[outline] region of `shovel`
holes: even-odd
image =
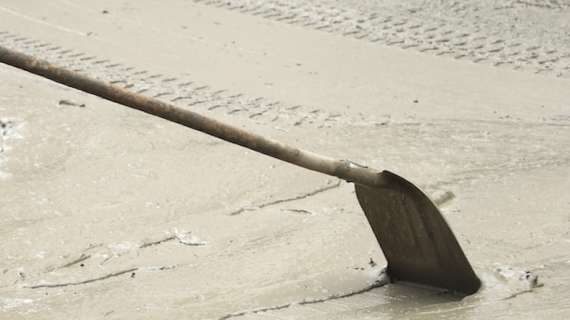
[[[280,160],[311,170],[336,177],[355,184],[356,196],[388,263],[386,271],[391,280],[413,283],[446,289],[463,294],[473,294],[479,289],[481,284],[451,230],[438,209],[424,193],[410,182],[399,176],[388,171],[379,171],[358,165],[348,160],[337,160],[293,147],[201,115],[194,112],[105,83],[53,65],[47,62],[0,46],[0,62],[49,79],[56,82],[141,111],[160,117]]]

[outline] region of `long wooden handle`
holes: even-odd
[[[0,62],[32,73],[62,84],[97,96],[174,122],[272,157],[312,170],[337,177],[348,181],[371,186],[381,187],[384,183],[381,175],[378,171],[368,168],[361,167],[349,161],[337,160],[290,146],[204,116],[189,110],[185,109],[111,85],[63,68],[53,65],[46,61],[0,46]]]

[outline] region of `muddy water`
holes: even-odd
[[[165,122],[44,81],[6,67],[0,68],[0,119],[4,125],[0,161],[0,232],[0,319],[94,318],[281,319],[408,319],[568,318],[569,229],[570,143],[567,80],[471,64],[388,48],[216,8],[173,1],[177,13],[152,1],[81,4],[72,0],[44,4],[41,15],[18,1],[3,2],[0,42],[115,83],[322,153],[379,168],[387,168],[413,181],[441,205],[441,209],[485,286],[477,294],[463,298],[448,293],[395,284],[380,286],[376,281],[385,262],[355,198],[351,184],[293,167]],[[162,24],[141,24],[150,12],[170,15]],[[175,27],[187,33],[164,31]]]

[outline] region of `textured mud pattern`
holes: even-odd
[[[526,7],[532,7],[558,10],[570,8],[570,2],[562,0],[517,0],[512,3],[513,6]]]
[[[179,77],[153,73],[148,70],[138,70],[127,65],[96,56],[28,38],[0,30],[0,45],[39,58],[44,59],[56,65],[96,78],[141,94],[183,107],[187,107],[203,114],[220,114],[245,118],[253,122],[272,126],[283,130],[288,127],[301,127],[305,126],[322,128],[343,124],[366,124],[383,123],[382,119],[376,120],[369,117],[332,113],[319,108],[297,105],[287,105],[279,101],[274,101],[261,97],[251,97],[240,93],[230,92],[226,90],[213,88],[183,76]]]
[[[414,158],[416,168],[431,168],[440,174],[428,184],[419,185],[436,203],[442,204],[455,196],[447,192],[461,185],[465,185],[481,179],[503,179],[509,176],[546,168],[567,167],[570,163],[570,122],[566,117],[556,116],[541,122],[527,122],[520,120],[507,121],[503,119],[487,121],[445,119],[422,123],[387,126],[380,128],[382,135],[370,130],[354,131],[350,138],[363,143],[359,148],[359,152],[368,156],[369,161],[363,160],[363,164],[382,158],[382,164],[371,166],[392,168],[405,161]],[[402,153],[400,148],[377,148],[381,145],[405,146],[406,153]],[[449,164],[462,164],[452,170]]]
[[[538,16],[530,14],[528,9],[551,10],[545,15],[559,20],[570,19],[570,4],[566,1],[546,1],[528,0],[500,2],[490,6],[479,1],[410,1],[403,4],[396,1],[384,0],[379,1],[325,0],[310,1],[292,0],[194,0],[194,2],[223,8],[290,24],[315,29],[359,39],[436,55],[522,70],[559,77],[570,78],[570,44],[567,39],[570,31],[570,21],[567,31],[561,30],[554,23],[551,29],[548,23],[534,23]]]
[[[11,150],[12,146],[9,143],[11,139],[20,139],[23,137],[19,132],[23,124],[20,122],[13,119],[4,118],[0,118],[0,179],[9,177],[11,175],[7,172],[3,171],[3,167],[8,160],[7,153]]]

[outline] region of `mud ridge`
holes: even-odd
[[[177,237],[175,236],[168,236],[170,237],[165,237],[165,238],[154,241],[146,242],[140,245],[139,248],[139,249],[143,249],[149,247],[161,244],[167,242],[172,241],[177,239]]]
[[[321,298],[305,299],[300,301],[288,303],[266,307],[259,308],[251,310],[243,311],[227,314],[217,319],[219,320],[225,320],[238,317],[255,314],[263,313],[271,311],[283,310],[295,306],[300,306],[324,303],[328,301],[346,298],[365,293],[377,288],[382,287],[386,285],[390,282],[388,278],[384,277],[377,281],[372,284],[360,289],[341,294],[335,294],[325,297]]]
[[[132,268],[124,270],[111,273],[100,277],[88,279],[86,280],[74,282],[57,283],[49,284],[41,284],[29,286],[25,286],[25,288],[33,289],[46,288],[54,288],[81,285],[101,281],[120,276],[124,274],[133,272],[139,269],[135,267],[136,268]]]
[[[252,211],[261,209],[267,207],[284,203],[289,202],[305,199],[312,196],[334,189],[340,187],[342,180],[337,180],[336,182],[320,187],[306,193],[291,197],[279,199],[267,202],[252,206],[247,207],[243,207],[229,213],[230,216],[238,215],[246,211]]]
[[[510,300],[515,298],[523,294],[529,293],[533,293],[535,291],[532,289],[526,289],[528,290],[523,290],[512,294],[506,297],[501,299],[502,300]]]
[[[82,253],[78,258],[59,267],[58,269],[67,268],[80,263],[87,260],[91,258],[91,255]]]

